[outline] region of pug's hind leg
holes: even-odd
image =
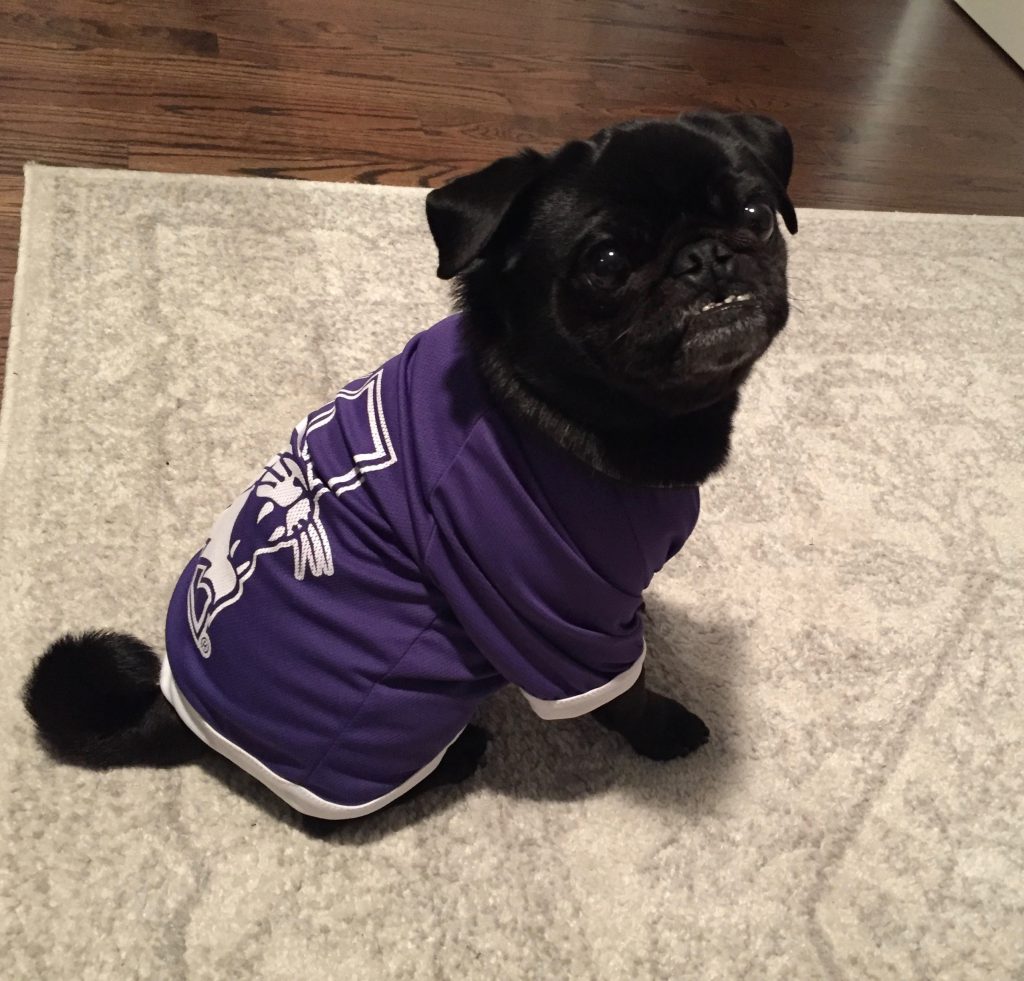
[[[460,783],[472,776],[482,762],[489,740],[489,734],[481,727],[470,724],[465,729],[448,749],[437,769],[414,788],[414,792],[425,790],[435,787]]]

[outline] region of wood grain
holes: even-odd
[[[298,0],[228,4],[223,0],[0,0],[0,368],[5,361],[24,162],[434,186],[524,144],[546,149],[620,119],[709,105],[770,112],[787,124],[798,146],[792,194],[799,205],[1024,215],[1024,74],[949,0],[815,0],[730,0],[713,4],[664,0],[391,0]]]

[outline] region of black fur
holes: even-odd
[[[545,167],[545,157],[534,151],[526,150],[517,155],[500,159],[481,171],[468,175],[432,193],[427,210],[428,224],[439,251],[438,278],[449,279],[461,272],[485,249],[518,193],[529,185]]]
[[[103,769],[118,766],[174,766],[199,758],[206,748],[184,724],[159,691],[159,658],[147,645],[128,635],[94,630],[80,635],[65,635],[51,645],[37,662],[24,689],[24,703],[46,748],[58,759],[81,766]]]
[[[624,694],[591,713],[600,724],[623,735],[637,753],[654,760],[665,761],[688,755],[708,742],[711,734],[703,721],[680,704],[672,699],[646,689],[644,669],[638,682]]]
[[[759,201],[782,215],[791,232],[798,226],[786,189],[792,167],[792,143],[785,127],[763,116],[702,112],[668,120],[636,122],[603,130],[587,141],[574,141],[543,157],[533,152],[509,158],[430,193],[426,210],[439,252],[441,276],[457,276],[456,293],[466,314],[468,337],[493,394],[513,413],[535,426],[593,468],[631,483],[673,485],[700,483],[726,463],[739,389],[788,318],[785,245],[779,233],[761,242],[744,225],[744,205]],[[756,303],[745,304],[746,326],[731,350],[706,353],[698,309],[731,293],[756,295]],[[588,249],[611,239],[632,264],[629,279],[615,289],[594,289],[585,272]]]

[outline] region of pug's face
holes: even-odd
[[[786,191],[792,163],[792,145],[784,128],[766,117],[702,112],[674,120],[629,123],[601,131],[588,141],[575,141],[546,156],[527,151],[456,182],[428,196],[428,218],[439,249],[441,277],[460,276],[469,311],[486,322],[495,346],[524,379],[603,390],[671,418],[713,404],[737,390],[787,320],[786,249],[778,218],[794,233],[797,221]]]

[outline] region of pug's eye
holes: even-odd
[[[773,209],[765,203],[755,202],[745,206],[743,210],[743,224],[757,236],[760,241],[765,242],[771,238],[775,230],[775,217]]]
[[[625,253],[615,242],[608,240],[597,245],[587,253],[584,263],[584,271],[593,285],[606,289],[618,288],[627,280],[632,270],[631,264]]]

